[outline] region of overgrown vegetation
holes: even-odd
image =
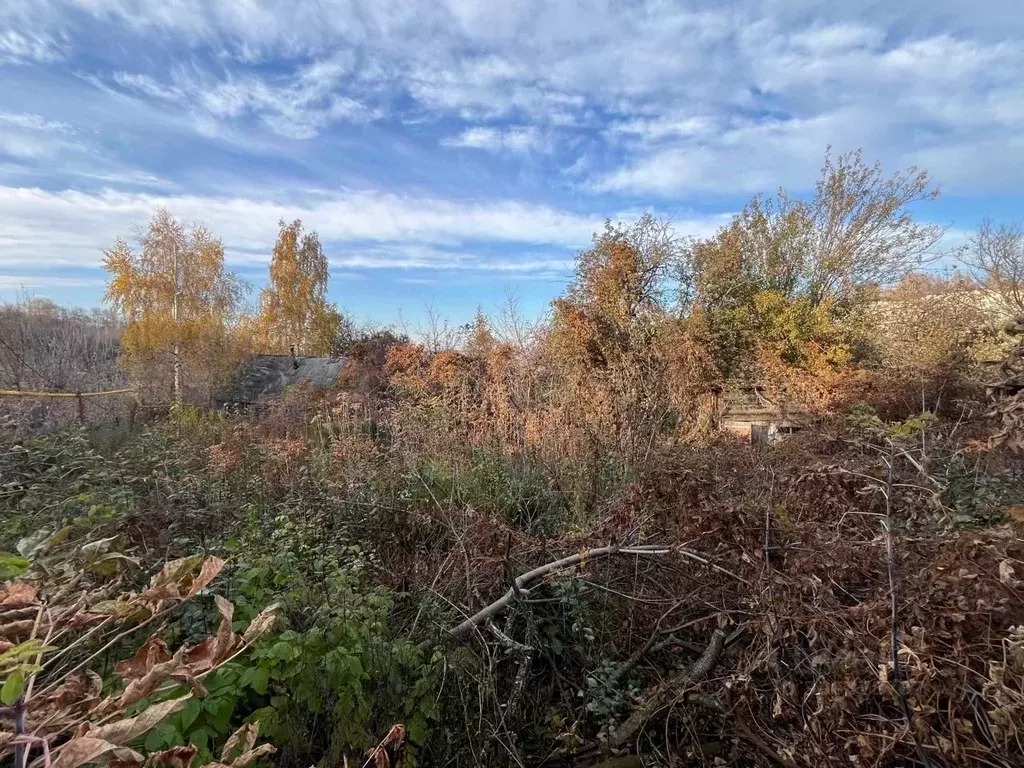
[[[513,307],[440,344],[386,332],[357,334],[325,303],[326,265],[317,239],[283,223],[275,260],[279,274],[310,273],[286,292],[277,279],[262,300],[262,320],[226,314],[201,333],[186,333],[207,310],[171,311],[183,274],[152,253],[155,309],[129,284],[162,233],[205,246],[207,273],[221,275],[211,234],[184,231],[162,214],[137,257],[126,250],[112,290],[133,307],[122,349],[134,381],[183,401],[115,445],[84,427],[8,437],[0,462],[0,751],[17,765],[247,766],[272,754],[280,766],[547,765],[1019,765],[1024,727],[1024,487],[1020,324],[1004,327],[1015,293],[977,261],[969,278],[946,280],[918,273],[939,233],[912,220],[908,206],[934,196],[926,175],[915,170],[889,176],[854,155],[828,160],[813,200],[757,199],[720,233],[704,242],[685,241],[654,217],[606,228],[578,258],[576,279],[542,325],[527,324]],[[237,357],[252,349],[344,352],[350,361],[334,392],[299,385],[243,413],[212,412],[203,398],[219,378],[189,363],[210,330]],[[777,444],[757,444],[725,434],[730,392],[752,390],[776,408],[770,418],[803,428]],[[1000,236],[1000,259],[1013,257],[1012,238]]]

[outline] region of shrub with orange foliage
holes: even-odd
[[[394,346],[387,351],[385,369],[392,385],[409,392],[415,392],[423,390],[427,385],[429,365],[428,357],[424,349],[420,345],[408,343]]]

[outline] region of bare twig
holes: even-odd
[[[681,606],[684,601],[678,601],[662,614],[648,640],[623,663],[616,668],[604,681],[604,685],[608,688],[612,688],[636,666],[639,662],[655,645],[659,637],[663,637],[665,633],[661,631],[661,625],[667,617]]]
[[[747,580],[724,568],[715,564],[706,558],[691,550],[679,548],[674,550],[685,557],[700,563],[717,572],[727,575],[736,580],[744,584],[749,585]]]
[[[528,653],[532,653],[534,649],[527,645],[518,642],[500,630],[492,621],[487,621],[487,628],[500,642],[511,650],[523,654]]]
[[[883,493],[885,504],[885,513],[882,523],[885,534],[887,553],[887,570],[890,600],[891,636],[891,651],[893,670],[893,685],[898,695],[907,727],[912,737],[921,762],[927,768],[931,765],[914,728],[912,715],[906,695],[902,680],[899,655],[900,642],[899,637],[896,580],[896,567],[891,500],[891,495],[893,484],[893,468],[895,453],[891,439],[888,444],[890,448],[886,464],[886,485]]]

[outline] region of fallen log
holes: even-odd
[[[518,592],[522,591],[532,582],[551,573],[589,561],[599,559],[613,555],[659,555],[668,554],[675,550],[669,545],[644,545],[623,547],[613,545],[593,549],[562,558],[538,567],[516,578],[513,586],[500,598],[490,604],[449,631],[454,638],[461,638],[468,634],[481,624],[499,614],[515,600]]]

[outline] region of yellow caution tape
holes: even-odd
[[[38,391],[16,390],[0,390],[0,397],[36,397],[69,398],[107,396],[121,394],[134,394],[136,390],[132,389],[121,389],[119,390],[93,392],[54,392]]]

